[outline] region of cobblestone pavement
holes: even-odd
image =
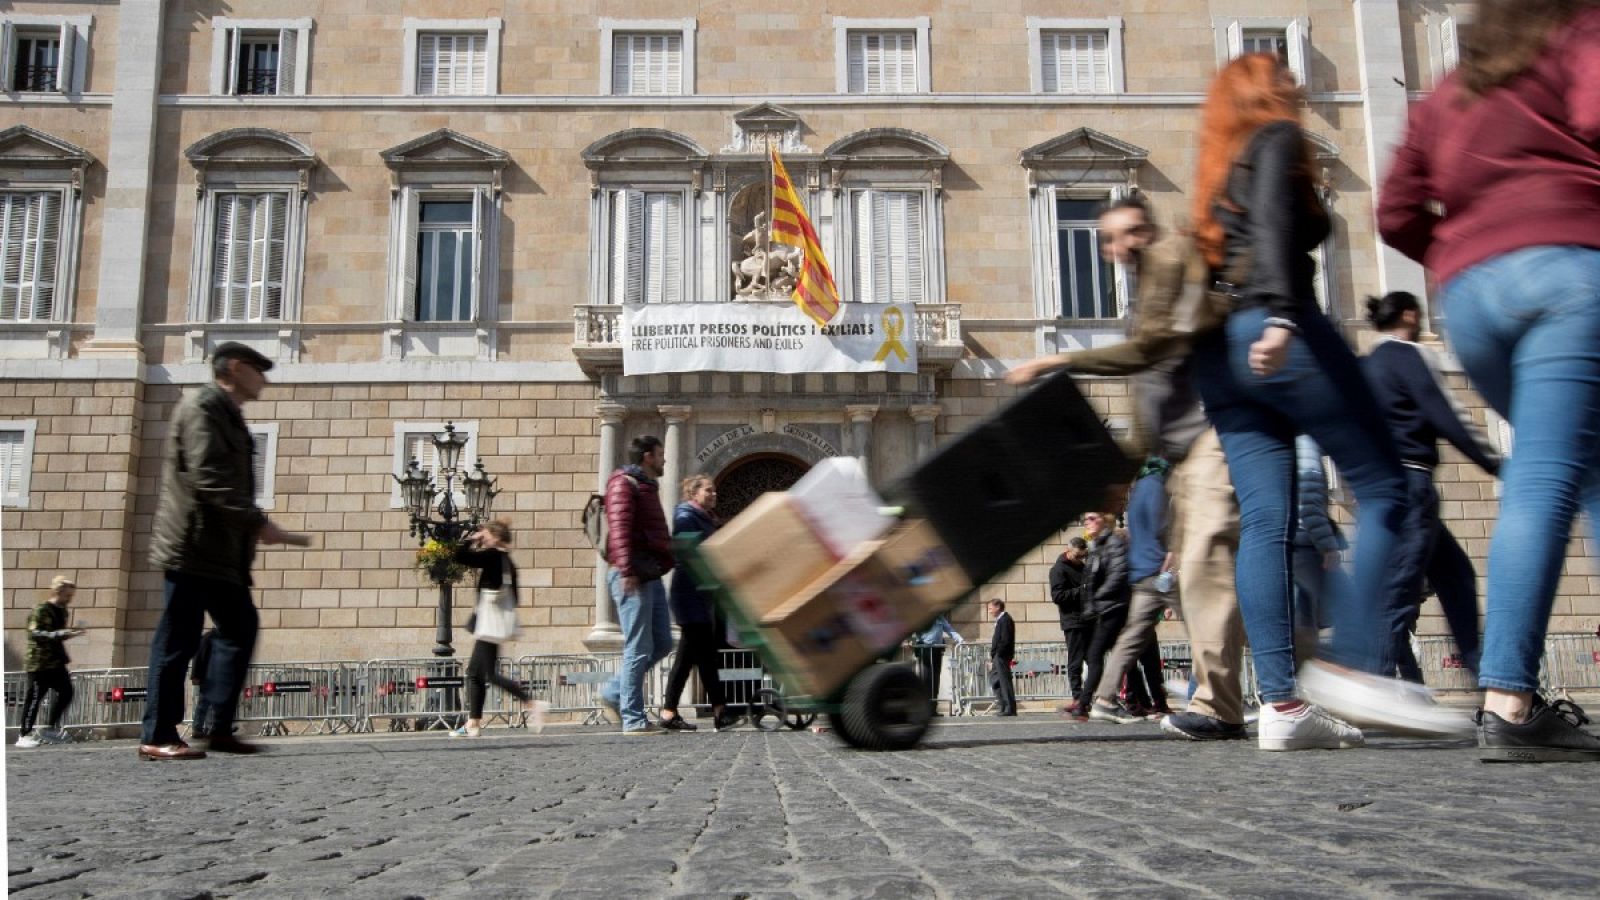
[[[915,752],[876,754],[846,750],[832,735],[747,730],[637,738],[573,727],[537,734],[494,728],[475,741],[448,741],[439,733],[278,739],[266,756],[173,763],[140,762],[128,741],[24,751],[8,748],[10,888],[13,897],[636,897],[1011,897],[1594,896],[1600,895],[1600,765],[1491,766],[1480,763],[1468,744],[1373,737],[1364,751],[1266,754],[1245,743],[1194,745],[1162,737],[1154,725],[1071,725],[1039,714],[1013,720],[945,719]]]

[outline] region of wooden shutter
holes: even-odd
[[[212,256],[211,301],[208,316],[211,321],[232,321],[231,314],[233,306],[235,259],[233,251],[237,209],[240,198],[238,194],[220,193],[214,196],[214,228],[212,238]]]
[[[56,90],[63,93],[74,91],[73,78],[74,56],[74,46],[76,42],[76,27],[69,23],[65,23],[60,27],[59,47],[57,55],[57,67],[55,83]]]
[[[903,195],[903,221],[901,225],[903,238],[904,267],[907,275],[904,294],[895,298],[897,302],[921,302],[925,295],[925,259],[924,194],[906,191]]]
[[[866,35],[852,32],[847,37],[847,93],[867,93],[866,46]]]
[[[612,217],[611,246],[611,299],[613,303],[635,304],[644,302],[644,268],[650,249],[646,244],[644,193],[632,190],[619,190],[612,193],[611,211]]]
[[[470,307],[465,318],[469,321],[476,321],[481,317],[485,278],[490,269],[487,263],[492,242],[490,232],[495,223],[493,199],[490,190],[486,188],[476,188],[473,195],[473,211],[472,232],[473,250],[471,264]]]
[[[682,301],[683,265],[683,203],[681,194],[665,192],[653,192],[644,195],[646,211],[643,302],[669,303]]]
[[[0,90],[10,91],[14,88],[13,80],[16,63],[14,57],[16,52],[14,27],[8,22],[0,22]]]
[[[26,194],[18,193],[0,194],[0,321],[15,321],[19,319],[22,306],[22,263],[24,250],[23,229],[26,216]]]
[[[415,317],[417,294],[419,201],[415,192],[408,189],[401,192],[399,214],[399,283],[400,291],[397,314],[398,319]]]
[[[416,93],[420,95],[431,95],[439,93],[440,36],[433,34],[421,34],[417,40],[417,52]]]
[[[6,499],[18,497],[21,492],[22,476],[24,461],[24,432],[20,430],[0,431],[0,493]]]
[[[855,247],[853,271],[853,301],[858,302],[875,302],[874,287],[876,279],[874,246],[875,234],[873,211],[876,191],[860,190],[853,193],[852,224],[854,229]]]
[[[615,95],[633,94],[632,73],[632,35],[617,34],[613,36],[611,93]]]
[[[1440,24],[1441,70],[1440,77],[1447,75],[1458,66],[1459,56],[1457,27],[1455,19],[1447,16]]]
[[[262,195],[258,202],[265,207],[265,228],[261,236],[265,251],[260,293],[252,305],[257,306],[253,320],[276,320],[282,318],[282,305],[286,275],[286,253],[288,194],[279,192]]]
[[[267,478],[268,453],[270,440],[268,433],[251,428],[250,433],[252,444],[252,454],[251,465],[253,484],[252,496],[258,505],[262,504],[266,498],[263,493]]]
[[[1041,35],[1040,57],[1041,61],[1041,87],[1045,93],[1056,93],[1062,91],[1060,72],[1060,62],[1062,35],[1054,32],[1046,32]]]
[[[457,93],[479,96],[488,95],[487,37],[484,33],[471,35],[457,35],[458,47],[457,68],[461,69],[464,55],[465,69],[465,83]]]
[[[36,321],[49,321],[52,315],[59,254],[62,193],[51,191],[35,195],[38,210],[36,216],[36,233],[29,242],[33,249],[32,274],[31,320]],[[19,313],[25,313],[25,309],[19,309]]]
[[[1226,27],[1226,38],[1229,60],[1242,56],[1244,51],[1243,30],[1239,20],[1235,19],[1229,21]]]
[[[299,35],[297,30],[289,28],[279,30],[279,52],[277,72],[277,95],[291,95],[301,93],[296,82],[298,61],[297,56],[298,39]]]
[[[223,68],[223,94],[233,95],[238,93],[240,74],[241,32],[239,28],[226,28],[225,53]]]
[[[1309,44],[1308,25],[1299,19],[1290,21],[1285,31],[1286,56],[1288,66],[1294,74],[1298,83],[1304,86],[1308,83],[1309,75],[1307,64],[1309,56]]]

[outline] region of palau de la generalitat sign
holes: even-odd
[[[819,325],[795,306],[730,302],[651,304],[624,307],[622,318],[623,367],[625,376],[694,371],[760,372],[784,374],[870,372],[916,373],[917,367],[913,304],[844,303],[828,325]]]

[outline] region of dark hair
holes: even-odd
[[[999,608],[1000,610],[1004,610],[1006,608],[1006,604],[1004,600],[999,598],[992,598],[988,603]]]
[[[1082,537],[1072,537],[1067,542],[1068,546],[1081,551],[1085,551],[1088,550],[1088,544]]]
[[[1463,35],[1460,68],[1461,85],[1468,96],[1474,98],[1513,79],[1530,68],[1545,48],[1551,35],[1584,10],[1600,8],[1600,0],[1480,0],[1476,5],[1476,19]]]
[[[1143,216],[1147,223],[1153,223],[1154,219],[1150,205],[1141,192],[1133,192],[1116,199],[1109,201],[1102,205],[1098,213],[1097,218],[1122,210],[1136,210]]]
[[[1398,325],[1403,314],[1410,311],[1421,312],[1421,304],[1416,296],[1406,291],[1393,291],[1381,297],[1369,297],[1366,302],[1367,318],[1374,328],[1380,331],[1387,331]]]
[[[628,461],[632,464],[637,465],[643,462],[644,457],[648,455],[658,448],[662,446],[662,441],[655,436],[645,435],[633,439],[630,443],[627,455]]]

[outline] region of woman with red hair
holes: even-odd
[[[1362,732],[1304,699],[1354,721],[1419,733],[1450,733],[1470,727],[1463,717],[1442,715],[1423,688],[1389,679],[1396,665],[1381,622],[1383,575],[1407,494],[1400,457],[1351,349],[1316,304],[1312,252],[1330,233],[1330,220],[1314,190],[1309,146],[1299,123],[1300,91],[1278,58],[1254,53],[1233,61],[1216,76],[1203,109],[1193,218],[1198,246],[1235,300],[1226,326],[1200,340],[1194,354],[1194,378],[1225,451],[1242,512],[1236,590],[1253,655],[1262,704],[1258,744],[1263,750],[1338,749],[1361,746]],[[1334,459],[1357,498],[1359,534],[1352,584],[1329,599],[1328,616],[1335,629],[1323,663],[1309,662],[1295,679],[1292,561],[1295,521],[1296,437],[1308,433]]]

